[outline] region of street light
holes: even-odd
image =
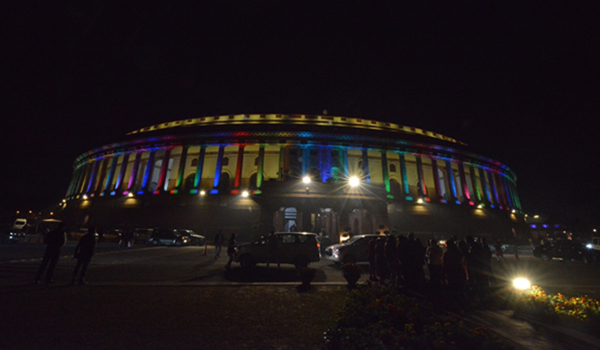
[[[311,179],[310,176],[306,175],[307,176],[304,176],[302,180],[304,184],[308,184],[311,183]]]
[[[349,185],[352,187],[356,187],[360,185],[360,181],[358,177],[354,176],[351,176],[349,180]]]
[[[247,191],[243,191],[242,193],[242,197],[246,198],[247,197],[249,196],[249,192]]]

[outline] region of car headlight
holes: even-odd
[[[587,243],[589,244],[586,244],[586,248],[591,249],[593,248],[593,245],[591,243]]]

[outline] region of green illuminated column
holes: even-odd
[[[261,193],[260,189],[262,185],[264,168],[264,162],[265,146],[266,145],[262,144],[259,147],[259,157],[258,172],[256,182],[256,188],[255,194],[259,194]]]
[[[187,154],[189,147],[190,146],[185,145],[181,147],[183,148],[181,153],[179,166],[176,183],[175,189],[174,193],[177,193],[182,190],[183,185],[183,181],[185,173],[185,169],[187,161]]]
[[[389,177],[388,167],[387,156],[387,150],[380,150],[381,154],[382,172],[385,188],[387,195],[388,198],[394,198],[392,194],[391,193],[391,187]]]
[[[482,191],[479,183],[477,179],[476,173],[477,169],[474,165],[470,165],[471,169],[470,173],[471,177],[471,182],[473,185],[475,193],[476,196],[478,201],[481,202],[482,200]]]
[[[407,200],[412,200],[412,197],[410,196],[409,183],[408,184],[406,165],[405,158],[403,153],[400,153],[399,156],[401,172],[402,183],[402,187],[404,195]]]
[[[339,149],[339,156],[342,169],[346,178],[349,178],[349,174],[348,153],[348,148],[343,146],[342,145]]]
[[[194,190],[191,191],[194,193],[198,193],[200,185],[201,185],[201,180],[204,162],[205,162],[205,157],[206,147],[205,145],[201,145],[197,165],[194,182]]]

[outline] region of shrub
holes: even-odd
[[[375,285],[367,282],[350,293],[349,300],[340,314],[335,326],[325,333],[326,348],[333,350],[342,349],[469,349],[506,349],[510,347],[494,334],[482,327],[476,328],[467,327],[462,321],[456,318],[436,313],[430,303],[421,299],[404,295],[388,287]]]

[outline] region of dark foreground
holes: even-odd
[[[160,287],[137,286],[133,287],[114,287],[55,285],[39,285],[20,292],[3,291],[0,322],[0,349],[201,349],[322,349],[323,332],[334,322],[336,312],[342,307],[347,290],[344,286],[314,286],[308,293],[297,293],[295,285],[278,286]]]

